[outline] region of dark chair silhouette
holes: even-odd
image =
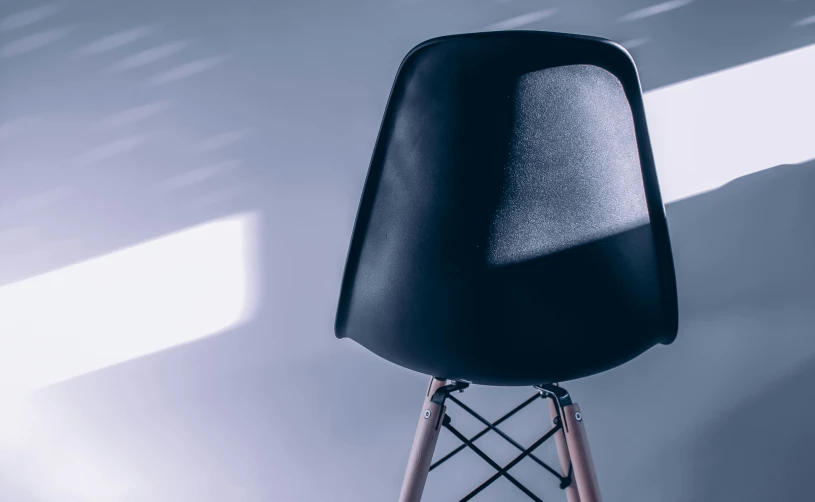
[[[492,465],[498,472],[463,500],[468,500],[502,475],[535,500],[540,500],[507,472],[521,459],[529,456],[559,478],[570,501],[599,502],[600,494],[579,408],[558,383],[615,368],[657,344],[670,344],[677,335],[677,300],[673,258],[646,125],[638,74],[631,56],[617,44],[597,38],[552,33],[512,31],[451,36],[431,40],[414,48],[405,58],[397,74],[374,151],[349,250],[335,325],[338,338],[349,338],[391,362],[433,377],[423,406],[400,500],[419,501],[426,481],[430,466],[441,425]],[[495,426],[487,421],[450,394],[471,384],[535,387],[537,393],[508,416],[539,397],[549,398],[554,427],[526,450]],[[502,437],[523,453],[506,467],[499,466],[453,427],[445,405],[450,399]],[[552,469],[533,455],[533,450],[554,435],[562,470]]]

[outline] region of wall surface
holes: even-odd
[[[339,282],[361,188],[393,76],[403,55],[414,45],[435,35],[518,28],[584,33],[612,38],[629,47],[640,68],[644,90],[652,95],[664,87],[815,44],[815,6],[810,2],[712,0],[653,3],[641,0],[550,2],[482,0],[295,1],[67,0],[51,4],[4,0],[0,10],[0,280],[3,287],[224,216],[248,211],[259,216],[252,272],[258,287],[252,316],[228,329],[169,348],[113,358],[103,369],[89,368],[28,395],[2,400],[0,427],[0,499],[19,501],[395,501],[428,378],[382,361],[331,333]],[[667,206],[679,281],[681,333],[673,346],[656,348],[624,366],[567,385],[583,408],[605,499],[642,502],[803,500],[812,478],[815,408],[809,390],[815,376],[815,198],[815,162],[763,166],[759,172],[718,160],[706,169],[735,173],[728,184],[700,193],[679,193]],[[467,451],[430,476],[426,501],[456,500],[492,474],[489,466]],[[496,418],[530,394],[532,389],[472,388],[462,397],[488,418]],[[545,407],[538,404],[506,423],[505,431],[527,445],[544,432],[549,421]],[[525,461],[515,473],[547,500],[565,500],[552,478]],[[35,369],[62,353],[51,344],[27,349],[26,364]],[[500,480],[480,497],[485,500],[526,500],[510,484]],[[488,435],[482,447],[503,463],[516,453]],[[0,332],[0,351],[16,351],[22,342],[18,331]],[[811,95],[784,111],[791,116],[815,109]],[[756,103],[774,103],[789,85],[778,83]],[[474,433],[480,427],[450,407],[461,430]],[[665,182],[681,183],[682,169],[665,174]],[[757,114],[755,127],[785,127],[790,123],[763,123]],[[455,447],[453,438],[442,437],[439,452]],[[20,376],[0,370],[3,380],[12,383]],[[100,350],[85,340],[80,353]],[[794,125],[815,132],[810,119]],[[743,148],[774,148],[754,141]],[[552,444],[541,455],[554,460]]]

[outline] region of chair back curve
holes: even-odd
[[[632,359],[657,344],[671,344],[678,331],[676,280],[667,223],[653,159],[637,69],[630,55],[620,45],[598,38],[542,32],[513,31],[448,36],[427,41],[410,51],[398,70],[371,159],[346,262],[335,326],[336,337],[352,339],[377,355],[396,364],[429,375],[490,385],[529,385],[564,381],[605,371]]]

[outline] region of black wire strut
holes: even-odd
[[[527,406],[541,397],[538,393],[532,396],[512,410],[494,422],[494,426],[499,425],[516,414]],[[462,443],[462,444],[446,455],[431,465],[430,470],[431,471],[451,458],[462,450],[467,448],[466,443]],[[469,439],[472,443],[491,430],[487,427]]]
[[[535,502],[544,502],[507,472],[522,460],[528,457],[557,478],[560,482],[560,488],[564,489],[572,484],[572,467],[570,463],[568,475],[565,477],[534,455],[533,451],[563,428],[563,422],[559,419],[562,407],[571,403],[568,393],[561,387],[554,385],[540,385],[535,387],[539,392],[529,398],[493,423],[488,421],[458,399],[450,395],[454,391],[462,391],[468,387],[469,383],[461,381],[454,382],[438,389],[432,398],[433,403],[444,405],[447,398],[487,427],[469,439],[452,426],[452,418],[445,413],[442,425],[461,441],[461,445],[431,465],[430,472],[464,449],[469,448],[497,471],[496,473],[459,501],[468,502],[502,476],[509,481]],[[558,415],[553,421],[555,425],[529,448],[525,448],[501,430],[497,426],[540,398],[549,398],[554,400]],[[495,432],[522,453],[503,468],[473,443],[489,431]]]

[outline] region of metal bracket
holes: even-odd
[[[560,408],[573,404],[570,395],[566,389],[555,384],[542,384],[533,386],[536,389],[542,392],[544,396],[555,400],[555,401]]]
[[[564,428],[564,431],[568,432],[568,426],[565,420],[561,418],[564,413],[563,408],[573,404],[570,394],[562,387],[556,384],[541,384],[532,386],[539,391],[543,397],[546,397],[554,401],[558,415],[555,420]]]
[[[451,393],[456,391],[460,391],[460,392],[469,387],[469,382],[456,380],[452,383],[439,388],[435,392],[430,401],[439,405],[444,405],[446,399]]]

